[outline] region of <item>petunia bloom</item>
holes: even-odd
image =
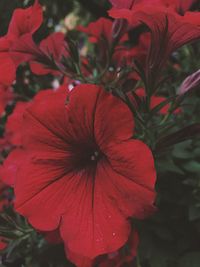
[[[16,150],[10,154],[5,162],[12,162],[11,158],[15,159],[16,176],[15,180],[10,179],[10,183],[14,186],[16,198],[15,205],[16,210],[27,218],[36,229],[43,231],[50,231],[60,228],[61,235],[66,247],[66,252],[70,251],[91,259],[101,254],[112,253],[124,245],[128,238],[131,230],[129,217],[143,218],[152,213],[155,209],[153,205],[155,194],[154,188],[155,180],[155,172],[153,156],[149,148],[141,141],[132,139],[134,132],[134,123],[132,114],[126,105],[117,98],[106,92],[101,88],[94,85],[84,84],[76,87],[68,94],[63,90],[36,99],[25,111],[22,131],[23,135],[22,142],[22,149]]]

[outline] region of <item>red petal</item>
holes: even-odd
[[[87,27],[79,26],[79,30],[86,33],[90,36],[94,37],[98,40],[99,40],[103,37],[106,40],[111,40],[112,36],[112,26],[113,24],[111,20],[109,19],[103,18],[101,18],[94,22],[91,22]]]
[[[9,185],[9,186],[13,187],[15,183],[18,169],[24,162],[24,158],[26,157],[21,149],[16,149],[12,151],[4,161],[3,164],[1,171],[1,178],[5,184]]]
[[[22,135],[21,130],[22,128],[23,114],[26,109],[29,105],[29,102],[18,102],[13,112],[8,118],[6,125],[6,136],[9,141],[12,145],[19,146],[22,144]]]
[[[58,154],[54,154],[56,160],[40,160],[34,159],[34,154],[33,156],[29,155],[29,159],[24,161],[24,165],[19,167],[15,187],[15,193],[16,197],[15,206],[16,210],[27,218],[32,225],[37,229],[43,231],[50,231],[54,230],[58,228],[61,216],[65,211],[67,207],[65,201],[66,197],[69,198],[70,192],[76,184],[78,180],[74,179],[72,173],[67,176],[65,174],[64,162],[63,158],[59,158]]]
[[[90,259],[79,254],[73,252],[66,248],[66,250],[67,258],[72,262],[78,267],[92,267],[94,262],[94,261]]]
[[[126,183],[128,189],[132,190],[132,198],[135,198],[134,203],[134,207],[132,216],[138,218],[143,218],[147,216],[152,213],[155,209],[153,206],[155,195],[154,189],[156,177],[156,173],[152,154],[149,148],[142,142],[138,140],[131,140],[118,144],[114,144],[106,150],[106,154],[111,165],[114,171],[126,178],[124,182],[124,187]],[[119,188],[123,188],[122,184]]]
[[[40,48],[43,53],[51,60],[51,58],[58,64],[60,63],[62,56],[67,57],[67,52],[65,48],[66,44],[65,43],[65,36],[63,33],[59,32],[58,32],[50,35],[40,43]],[[32,72],[38,75],[45,75],[49,73],[51,73],[55,75],[58,75],[59,73],[57,70],[50,68],[52,66],[46,66],[45,63],[41,63],[34,61],[30,64]]]
[[[184,18],[185,22],[187,22],[191,24],[193,24],[197,26],[200,26],[200,12],[186,12],[183,18]]]
[[[40,49],[46,54],[50,56],[54,56],[52,57],[57,61],[60,59],[61,55],[66,56],[66,51],[65,47],[66,45],[65,40],[65,36],[64,34],[60,32],[56,32],[56,33],[51,34],[45,39],[40,43]]]
[[[43,13],[41,5],[38,2],[38,0],[36,0],[33,6],[30,7],[25,9],[16,9],[13,14],[12,18],[10,22],[8,33],[8,35],[13,35],[17,37],[19,37],[24,34],[29,33],[33,33],[41,26],[43,19]]]
[[[177,9],[178,10],[182,13],[184,13],[191,8],[193,4],[197,2],[197,0],[183,0],[185,1],[181,0],[178,0]]]
[[[48,151],[52,149],[51,146],[53,143],[54,147],[54,151],[56,147],[63,149],[67,147],[67,141],[66,137],[67,129],[67,120],[65,107],[65,103],[67,94],[63,89],[59,91],[55,92],[54,91],[46,93],[42,92],[42,95],[38,95],[30,106],[26,111],[24,115],[23,132],[23,145],[27,148],[36,151]]]
[[[71,93],[69,97],[69,103],[67,106],[68,116],[73,118],[73,129],[72,136],[75,136],[78,141],[82,135],[82,138],[89,137],[94,134],[97,142],[100,147],[108,144],[112,140],[125,140],[130,138],[133,134],[134,127],[134,123],[132,114],[129,109],[122,101],[115,97],[111,94],[106,92],[101,88],[97,86],[89,84],[84,84],[76,87]],[[127,125],[123,128],[122,125]]]
[[[134,0],[133,0],[110,0],[110,1],[114,7],[119,8],[128,8],[126,9],[130,8],[134,1],[135,2]]]
[[[84,256],[92,258],[98,255],[115,251],[124,245],[128,238],[130,228],[127,220],[130,216],[134,216],[138,218],[143,218],[148,214],[154,210],[153,205],[155,194],[153,190],[155,181],[155,173],[152,156],[147,147],[141,142],[133,141],[133,144],[129,143],[128,146],[131,146],[134,151],[128,159],[123,155],[130,151],[122,145],[123,152],[120,159],[108,158],[111,164],[104,160],[100,161],[97,167],[96,172],[93,176],[87,178],[88,182],[87,187],[81,188],[71,209],[64,214],[61,223],[61,234],[63,239],[67,241],[67,247],[71,250]],[[145,161],[137,156],[144,153],[141,152],[145,152]],[[123,157],[129,162],[127,164],[123,159]],[[93,179],[93,185],[89,183]],[[118,152],[116,149],[113,153]],[[83,176],[82,180],[86,179]],[[146,163],[147,166],[142,165]],[[136,155],[133,157],[133,153]]]
[[[6,86],[9,86],[14,82],[16,74],[16,68],[14,64],[14,63],[10,57],[8,53],[0,53],[0,63],[1,61],[0,68],[0,84],[2,84]]]
[[[17,39],[13,43],[10,48],[10,53],[11,57],[15,63],[16,66],[23,62],[28,62],[31,60],[37,60],[37,59],[42,57],[43,56],[41,52],[37,46],[34,42],[31,34],[24,34],[24,35]]]
[[[110,168],[108,163],[105,161],[99,163],[97,167],[96,172],[90,171],[84,173],[80,176],[79,187],[72,197],[75,200],[71,202],[71,208],[66,210],[66,211],[63,215],[61,223],[61,235],[63,239],[67,244],[67,248],[76,253],[89,258],[94,258],[99,255],[115,251],[121,247],[127,241],[130,230],[130,226],[127,219],[126,221],[127,215],[124,211],[122,205],[128,202],[125,198],[127,191],[121,193],[117,188],[120,183],[118,183],[118,178],[120,182],[122,178]],[[114,183],[113,178],[117,181]],[[76,192],[76,199],[74,198]]]

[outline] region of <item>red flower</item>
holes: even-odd
[[[169,10],[160,6],[154,7],[147,5],[138,5],[132,10],[126,10],[124,9],[116,11],[111,11],[110,13],[113,17],[118,18],[126,18],[132,26],[137,25],[137,23],[143,23],[150,30],[151,36],[150,48],[148,54],[146,62],[145,72],[146,84],[149,86],[147,87],[152,89],[152,93],[157,87],[160,82],[161,76],[162,71],[165,65],[170,54],[182,46],[186,44],[199,39],[200,37],[200,27],[196,25],[193,21],[191,24],[187,18],[188,17],[180,16]]]
[[[79,85],[67,95],[63,90],[50,94],[44,98],[36,99],[24,114],[23,139],[23,145],[22,149],[11,153],[5,163],[12,157],[16,160],[23,159],[14,165],[18,167],[14,184],[16,199],[15,207],[17,211],[26,217],[35,228],[44,231],[50,231],[59,228],[67,250],[80,254],[89,258],[94,258],[98,255],[115,251],[121,247],[127,241],[130,231],[129,217],[143,218],[154,211],[153,203],[155,195],[154,189],[155,173],[153,158],[150,150],[142,141],[131,139],[134,132],[134,126],[132,114],[124,103],[95,85]],[[11,156],[15,152],[15,157]]]

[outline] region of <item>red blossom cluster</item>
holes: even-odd
[[[45,233],[47,240],[64,243],[66,256],[79,267],[111,267],[132,266],[139,240],[138,234],[132,222],[132,218],[143,219],[151,215],[154,211],[156,173],[151,149],[137,133],[138,127],[142,122],[141,113],[153,112],[162,118],[170,112],[176,117],[182,112],[182,108],[172,105],[167,97],[158,94],[159,85],[164,81],[163,72],[172,53],[182,46],[200,38],[200,13],[188,11],[196,1],[139,0],[110,0],[113,6],[109,12],[110,18],[101,18],[85,27],[79,26],[78,31],[88,36],[88,41],[97,46],[96,64],[87,56],[81,55],[81,49],[77,44],[62,33],[53,33],[39,43],[34,42],[33,34],[41,27],[43,19],[42,5],[36,0],[33,6],[25,9],[17,9],[13,14],[7,34],[0,38],[0,116],[4,115],[6,106],[16,102],[14,110],[8,117],[3,136],[0,141],[0,151],[11,151],[2,164],[0,175],[3,181],[14,189],[14,207],[17,212],[24,216],[35,229]],[[28,63],[33,74],[40,75],[50,74],[59,79],[61,86],[56,90],[42,90],[33,98],[28,101],[17,101],[17,97],[12,87],[16,77],[16,70],[21,63]],[[134,45],[128,45],[130,31],[140,29],[139,37]],[[94,69],[99,73],[94,77]],[[184,92],[190,90],[184,87]]]

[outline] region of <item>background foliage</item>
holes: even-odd
[[[142,222],[134,222],[138,227],[140,234],[140,239],[139,254],[135,263],[139,267],[200,267],[200,140],[197,138],[192,140],[186,141],[166,150],[162,150],[159,154],[155,154],[158,176],[156,188],[158,194],[156,203],[159,211],[151,218]],[[62,245],[48,245],[40,233],[36,233],[27,223],[24,219],[14,213],[10,209],[5,212],[10,216],[1,217],[0,224],[1,231],[5,224],[10,227],[9,235],[14,235],[14,240],[12,245],[6,253],[2,253],[0,266],[17,267],[27,266],[36,267],[55,267],[74,266],[66,261]],[[79,22],[84,25],[89,21],[94,20],[102,16],[107,16],[106,10],[110,7],[109,3],[105,0],[98,1],[86,0],[75,1],[71,0],[41,0],[41,3],[46,6],[45,15],[45,24],[35,36],[36,40],[40,40],[54,30],[59,23],[63,24],[63,19],[72,11],[79,16]],[[170,68],[168,69],[171,79],[169,86],[176,88],[181,84],[185,77],[200,68],[200,49],[199,44],[194,44],[183,48],[174,54],[171,59],[173,63],[178,65],[176,73],[172,72]],[[18,84],[15,89],[23,93],[24,97],[31,97],[37,90],[38,86],[45,87],[49,86],[49,81],[48,77],[40,79],[31,76],[26,65],[20,68],[18,72]],[[185,126],[189,123],[199,122],[200,112],[200,91],[196,90],[197,91],[184,102],[184,109],[185,115],[181,119],[174,116],[174,124]],[[26,1],[13,0],[9,2],[6,0],[0,0],[0,35],[4,35],[7,31],[8,26],[13,10],[18,7],[22,7],[30,4],[34,1]],[[6,120],[6,116],[1,119],[0,135],[3,135],[3,126]],[[30,82],[28,88],[24,80],[25,76]],[[14,221],[9,221],[11,216]]]

